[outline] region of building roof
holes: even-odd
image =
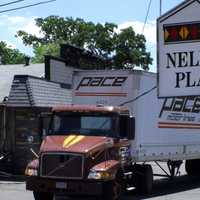
[[[47,80],[36,77],[25,75],[15,75],[13,81],[8,99],[7,103],[6,101],[7,106],[18,107],[51,107],[61,105],[71,104],[72,102],[72,93],[70,89],[64,88],[63,89],[62,84],[57,83],[48,81]]]
[[[42,64],[31,64],[28,66],[24,66],[23,64],[11,65],[0,65],[0,77],[1,75],[0,82],[0,102],[3,101],[4,97],[9,95],[10,90],[14,75],[19,75],[17,74],[26,75],[30,75],[38,77],[40,77],[44,76],[44,63],[40,63]]]

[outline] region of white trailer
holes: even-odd
[[[132,142],[131,153],[134,162],[159,161],[173,161],[170,163],[178,163],[174,161],[184,160],[199,159],[200,157],[200,97],[182,97],[158,99],[156,85],[157,82],[155,73],[140,71],[116,70],[90,70],[86,71],[76,71],[73,75],[73,104],[93,104],[97,105],[99,104],[116,106],[123,105],[129,108],[136,121],[135,134],[135,138]]]

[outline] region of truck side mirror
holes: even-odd
[[[129,117],[128,124],[128,135],[127,136],[129,140],[134,140],[135,138],[135,118],[133,117]]]
[[[131,117],[127,115],[122,115],[121,117],[120,115],[119,126],[119,134],[121,138],[126,138],[132,140],[135,138],[135,118],[133,117]]]

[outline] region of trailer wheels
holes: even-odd
[[[53,200],[54,198],[54,197],[53,193],[42,192],[34,191],[33,190],[33,195],[35,199],[36,200]]]
[[[151,165],[146,164],[142,165],[140,165],[136,164],[135,166],[134,164],[134,169],[133,174],[135,174],[133,178],[135,178],[134,184],[135,182],[136,189],[139,194],[150,194],[152,192],[153,180],[153,171]]]
[[[186,160],[185,165],[185,169],[188,175],[191,176],[198,175],[199,177],[200,173],[200,168],[199,170],[200,164],[200,159],[195,159],[193,160]]]

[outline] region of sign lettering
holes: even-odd
[[[119,87],[123,85],[124,84],[128,77],[121,77],[123,76],[116,77],[112,76],[110,77],[83,77],[79,83],[76,89],[77,90],[79,90],[79,88],[84,87]]]
[[[185,97],[169,98],[165,98],[164,102],[161,109],[159,116],[160,119],[165,111],[177,112],[200,113],[200,97],[196,97],[192,96],[194,97]]]

